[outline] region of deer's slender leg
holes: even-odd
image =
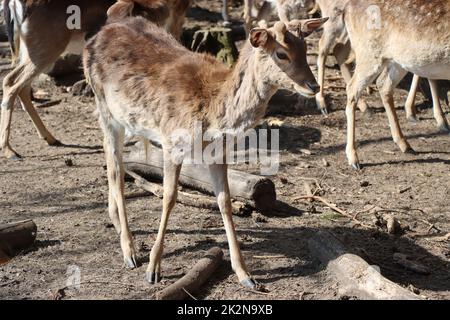
[[[3,97],[1,105],[0,137],[0,148],[2,151],[4,156],[9,159],[16,159],[20,158],[20,155],[14,151],[9,142],[12,115],[16,99],[21,88],[24,85],[19,82],[24,82],[23,75],[25,72],[29,73],[34,71],[30,67],[24,64],[19,64],[4,78],[3,85]]]
[[[253,4],[253,0],[244,0],[244,25],[247,36],[249,34],[252,27],[252,14]]]
[[[434,116],[437,122],[437,125],[440,131],[446,133],[450,132],[450,129],[441,105],[440,101],[439,90],[439,86],[437,81],[429,79],[429,82],[433,100],[433,110]]]
[[[223,0],[222,11],[222,17],[224,21],[225,25],[229,25],[230,24],[229,11],[229,5],[228,0]]]
[[[218,203],[222,216],[227,237],[229,246],[232,267],[239,279],[240,283],[247,287],[253,288],[257,285],[251,277],[247,270],[239,245],[234,224],[232,218],[232,207],[227,175],[227,164],[215,164],[209,166],[210,173]]]
[[[406,74],[407,72],[395,66],[390,66],[387,68],[387,72],[383,72],[382,76],[378,80],[377,84],[379,88],[381,98],[388,118],[392,136],[395,143],[398,145],[402,152],[414,153],[414,151],[409,144],[405,138],[401,130],[398,119],[395,109],[395,104],[393,94],[396,87]]]
[[[164,171],[163,186],[164,190],[163,199],[163,210],[157,238],[150,255],[150,262],[146,273],[147,281],[151,283],[156,283],[160,281],[161,275],[161,264],[165,235],[169,217],[172,210],[176,203],[178,190],[177,187],[181,168],[181,164],[176,164],[172,162],[170,152],[167,148],[164,148]]]
[[[22,90],[19,95],[23,108],[26,110],[32,121],[37,131],[39,136],[43,139],[51,146],[60,145],[61,143],[53,137],[53,136],[47,129],[38,114],[32,102],[31,97],[31,86],[27,84]]]
[[[346,84],[350,82],[352,76],[351,72],[350,67],[346,62],[351,52],[351,46],[349,41],[344,45],[340,44],[336,45],[333,52],[339,65],[342,75]],[[358,107],[361,112],[368,112],[370,109],[364,99],[359,99],[358,103]]]
[[[378,61],[371,61],[368,59],[362,63],[356,62],[356,67],[355,72],[347,87],[347,104],[346,108],[347,128],[347,142],[346,153],[349,164],[356,170],[360,169],[359,159],[356,151],[355,142],[355,110],[360,97],[365,88],[371,84],[381,72],[383,69],[383,65],[378,63]]]
[[[319,51],[317,63],[318,67],[318,83],[320,87],[320,91],[316,96],[316,103],[317,107],[324,115],[328,114],[327,106],[326,104],[324,91],[325,73],[325,66],[327,58],[333,44],[334,40],[330,35],[331,33],[327,31],[325,24],[325,29],[321,38],[319,42]]]
[[[406,101],[405,104],[406,118],[407,116],[408,121],[413,122],[417,122],[417,110],[415,105],[415,101],[420,77],[414,74],[410,90]]]
[[[31,102],[30,92],[30,87],[32,80],[42,72],[48,65],[47,63],[42,63],[38,66],[32,61],[30,57],[23,56],[18,64],[5,78],[3,82],[2,118],[0,125],[0,147],[3,151],[4,157],[13,159],[20,157],[11,147],[9,143],[11,120],[13,110],[15,101],[19,94],[23,106],[30,116],[40,136],[46,140],[49,145],[58,145],[60,144],[47,130]],[[47,57],[49,62],[57,59],[51,60],[54,56]],[[62,51],[65,50],[63,46]]]
[[[129,228],[125,206],[124,189],[124,176],[123,153],[124,129],[118,124],[112,122],[112,119],[106,119],[110,113],[102,113],[101,122],[104,135],[104,144],[107,167],[107,171],[110,190],[110,200],[114,199],[115,203],[110,204],[110,214],[117,230],[118,229],[116,216],[115,212],[118,212],[118,216],[120,227],[120,241],[124,259],[125,265],[130,268],[137,268],[136,255],[132,236]]]

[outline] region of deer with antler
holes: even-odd
[[[85,74],[95,93],[100,123],[103,130],[109,185],[109,214],[120,236],[120,242],[125,263],[130,267],[136,267],[136,253],[127,219],[124,194],[123,144],[125,131],[149,140],[157,136],[162,143],[164,158],[163,205],[162,216],[156,241],[151,251],[147,275],[148,282],[154,283],[160,281],[163,245],[169,217],[177,198],[177,185],[183,159],[174,162],[173,154],[177,146],[172,137],[177,130],[184,128],[194,138],[194,125],[199,122],[203,131],[215,130],[214,141],[226,134],[237,135],[257,125],[263,118],[270,98],[281,88],[297,92],[312,98],[319,88],[307,62],[305,37],[324,23],[327,19],[297,20],[289,23],[277,22],[273,28],[253,28],[234,69],[229,69],[211,56],[192,52],[183,47],[171,36],[155,25],[140,18],[132,18],[122,22],[108,25],[88,43],[83,57]],[[241,283],[247,287],[254,288],[256,284],[248,272],[239,245],[233,220],[226,161],[209,164],[212,182],[224,223],[229,245],[232,267]],[[202,141],[203,148],[213,142]],[[185,149],[186,154],[190,154],[191,149]]]

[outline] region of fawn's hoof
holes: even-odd
[[[330,114],[329,113],[326,107],[321,109],[320,110],[322,114],[322,115],[326,116]]]
[[[54,138],[46,140],[49,146],[60,147],[64,145],[62,142]]]
[[[438,129],[440,133],[444,133],[445,134],[450,133],[450,129],[448,125],[446,123],[442,123],[444,124],[438,125]]]
[[[124,262],[126,267],[130,269],[134,269],[138,267],[137,260],[135,256],[133,255],[130,257],[124,257]]]
[[[369,107],[367,107],[363,112],[363,116],[369,118],[369,119],[373,117],[375,113],[373,109]]]
[[[356,171],[360,171],[361,169],[361,165],[358,163],[354,163],[356,164],[351,164],[351,166],[352,170]]]
[[[16,161],[22,159],[22,156],[16,152],[11,148],[7,148],[9,147],[3,149],[3,156],[7,159]]]
[[[156,284],[160,282],[161,280],[161,275],[160,273],[150,272],[146,272],[146,279],[148,283],[152,284]]]
[[[412,115],[408,117],[407,116],[407,120],[411,123],[417,124],[419,121],[417,117]]]
[[[257,289],[258,285],[255,280],[251,279],[253,278],[248,278],[246,279],[241,281],[240,283],[245,287],[250,289],[255,290]]]
[[[419,154],[411,147],[410,146],[407,150],[406,148],[406,151],[403,152],[406,154],[415,155]]]

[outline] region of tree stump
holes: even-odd
[[[191,50],[195,52],[207,52],[213,54],[220,61],[226,64],[231,67],[236,63],[238,56],[238,51],[231,34],[232,30],[228,28],[221,28],[219,27],[206,30],[200,30],[195,32],[193,36],[193,40],[191,46]]]

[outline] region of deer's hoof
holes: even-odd
[[[321,109],[320,110],[322,114],[322,115],[326,116],[330,114],[329,113],[326,107]]]
[[[368,107],[363,111],[363,115],[368,118],[371,119],[374,115],[375,114],[373,109],[369,107]]]
[[[351,168],[355,171],[360,171],[361,169],[361,165],[358,163],[354,163],[356,164],[351,164]]]
[[[258,286],[255,280],[251,278],[247,278],[247,279],[241,281],[240,283],[245,287],[253,290],[257,289],[257,285]]]
[[[438,129],[440,133],[446,133],[444,134],[450,133],[450,129],[448,125],[445,123],[438,125]]]
[[[4,148],[3,150],[3,154],[5,158],[10,160],[17,161],[22,159],[22,156],[13,150],[14,149],[8,148]]]
[[[406,154],[415,155],[419,154],[411,147],[407,148],[404,152]]]
[[[137,260],[135,256],[133,255],[129,257],[124,257],[124,262],[126,267],[130,269],[134,269],[138,267]]]
[[[407,118],[407,119],[410,123],[417,124],[419,121],[417,117],[412,115],[408,117]]]
[[[160,282],[161,280],[161,275],[159,273],[151,272],[147,272],[146,275],[146,279],[148,283],[152,284],[156,284]]]
[[[46,140],[49,146],[60,147],[64,145],[63,143],[58,140],[54,138],[52,139],[50,139]]]

